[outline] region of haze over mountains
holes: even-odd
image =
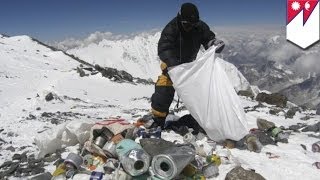
[[[319,54],[319,43],[305,51],[286,41],[284,32],[278,27],[255,27],[229,28],[213,28],[217,37],[225,41],[227,45],[221,56],[227,61],[235,65],[241,72],[251,85],[256,85],[261,89],[276,92],[286,89],[286,93],[289,97],[296,96],[305,97],[303,101],[293,98],[289,98],[294,102],[301,105],[309,102],[310,97],[314,97],[315,92],[311,93],[308,91],[297,91],[293,85],[302,83],[310,78],[317,76],[320,71],[320,66],[317,66]],[[121,70],[125,70],[135,76],[156,79],[160,72],[159,67],[159,60],[157,54],[157,45],[161,31],[159,30],[152,30],[154,31],[130,35],[115,35],[109,32],[96,32],[83,39],[67,39],[63,41],[51,43],[56,47],[87,61],[94,64],[100,64],[104,66],[113,67]],[[309,88],[314,89],[317,83],[313,81]],[[313,99],[312,103],[317,103]]]

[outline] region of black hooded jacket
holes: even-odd
[[[196,57],[201,45],[203,45],[205,49],[209,48],[207,44],[210,40],[215,39],[215,34],[212,32],[207,24],[200,20],[197,24],[198,25],[188,32],[184,31],[180,21],[179,15],[171,20],[162,31],[160,39],[158,43],[158,54],[161,60],[166,63],[168,67],[173,66],[179,65],[183,63],[191,62],[196,59]]]

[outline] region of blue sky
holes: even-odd
[[[258,25],[285,25],[286,7],[286,0],[269,0],[265,1],[259,0],[245,0],[241,1],[237,0],[191,0],[187,1],[183,0],[1,0],[0,5],[0,33],[11,35],[17,35],[26,34],[44,41],[61,40],[68,37],[83,37],[95,31],[108,31],[118,34],[127,34],[150,30],[155,28],[160,29],[164,27],[168,21],[172,19],[177,13],[181,4],[185,2],[192,2],[197,5],[200,12],[200,18],[206,22],[211,26],[235,26]]]

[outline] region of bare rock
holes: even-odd
[[[287,97],[278,93],[271,94],[263,93],[259,93],[256,98],[257,102],[258,101],[264,102],[269,104],[274,105],[285,108],[288,100]]]
[[[316,114],[319,115],[320,115],[320,103],[319,103],[316,108]]]
[[[251,170],[246,170],[241,167],[241,166],[237,166],[239,167],[236,167],[229,172],[227,174],[225,180],[265,180],[265,178],[259,174]]]
[[[294,108],[290,108],[287,112],[285,116],[285,118],[290,118],[291,119],[295,116],[296,112],[301,112],[300,108],[298,107],[292,107]]]
[[[54,99],[54,97],[52,93],[51,92],[47,94],[45,98],[46,101],[50,101]]]
[[[248,97],[252,99],[254,99],[254,93],[253,95],[252,91],[248,90],[241,90],[237,93],[239,96],[243,96]]]

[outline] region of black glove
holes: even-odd
[[[225,44],[222,40],[214,39],[210,41],[209,41],[208,45],[209,47],[214,45],[215,47],[216,45],[216,51],[214,52],[218,53],[221,53],[225,46]]]

